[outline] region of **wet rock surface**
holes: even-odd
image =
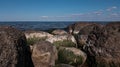
[[[5,27],[1,26],[0,27],[0,67],[33,67],[31,59],[30,53],[27,46],[26,41],[25,35],[20,31],[8,26],[3,26]]]

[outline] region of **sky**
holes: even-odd
[[[120,0],[0,0],[0,21],[120,21]]]

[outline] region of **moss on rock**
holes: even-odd
[[[70,49],[74,49],[72,48],[67,48],[69,49],[61,47],[60,49],[59,47],[58,54],[58,62],[61,63],[69,64],[75,66],[79,66],[83,64],[84,62],[84,60],[86,60],[83,56],[79,51],[75,53],[75,52]],[[76,50],[79,50],[75,48],[74,50],[78,51]]]
[[[55,41],[53,44],[58,48],[62,46],[63,47],[76,47],[76,44],[69,40],[64,40],[62,41]]]
[[[27,43],[28,45],[32,45],[37,42],[41,41],[45,41],[46,37],[38,38],[40,37],[32,37],[34,38],[29,38],[27,39]]]

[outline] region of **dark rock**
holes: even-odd
[[[101,27],[100,25],[94,25],[85,27],[87,28],[83,27],[85,28],[81,30],[78,36],[85,35],[87,35],[88,36],[85,44],[82,48],[82,50],[83,50],[87,53],[88,57],[88,59],[89,67],[120,67],[120,23],[110,23],[106,25]]]
[[[94,23],[81,22],[80,23],[76,23],[68,26],[67,28],[69,33],[72,34],[78,34],[82,28],[83,29],[85,26],[90,25]]]
[[[57,60],[57,51],[56,47],[54,47],[50,42],[44,41],[40,41],[42,42],[39,42],[33,45],[32,58],[33,62],[35,67],[51,67],[55,66],[55,60]]]
[[[83,27],[84,28],[80,29],[79,35],[76,36],[75,34],[75,38],[76,38],[78,44],[78,48],[79,47],[83,46],[82,47],[87,43],[88,38],[92,39],[92,40],[96,40],[96,39],[100,33],[101,29],[102,31],[103,25],[94,23],[92,25],[92,23],[88,25]],[[91,41],[93,42],[95,41]],[[97,34],[94,34],[95,33]]]
[[[6,26],[2,27],[4,26],[0,26],[0,67],[33,67],[32,60],[31,61],[30,51],[29,51],[27,46],[26,44],[26,40],[25,36],[22,32],[11,27]]]

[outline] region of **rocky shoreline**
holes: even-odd
[[[18,30],[12,27],[6,26],[0,26],[0,66],[3,67],[120,67],[120,23],[118,22],[114,22],[104,25],[97,23],[86,23],[82,22],[84,23],[77,23],[70,25],[66,28],[64,30],[62,29],[58,29],[46,31],[34,31],[29,30],[25,31]]]

